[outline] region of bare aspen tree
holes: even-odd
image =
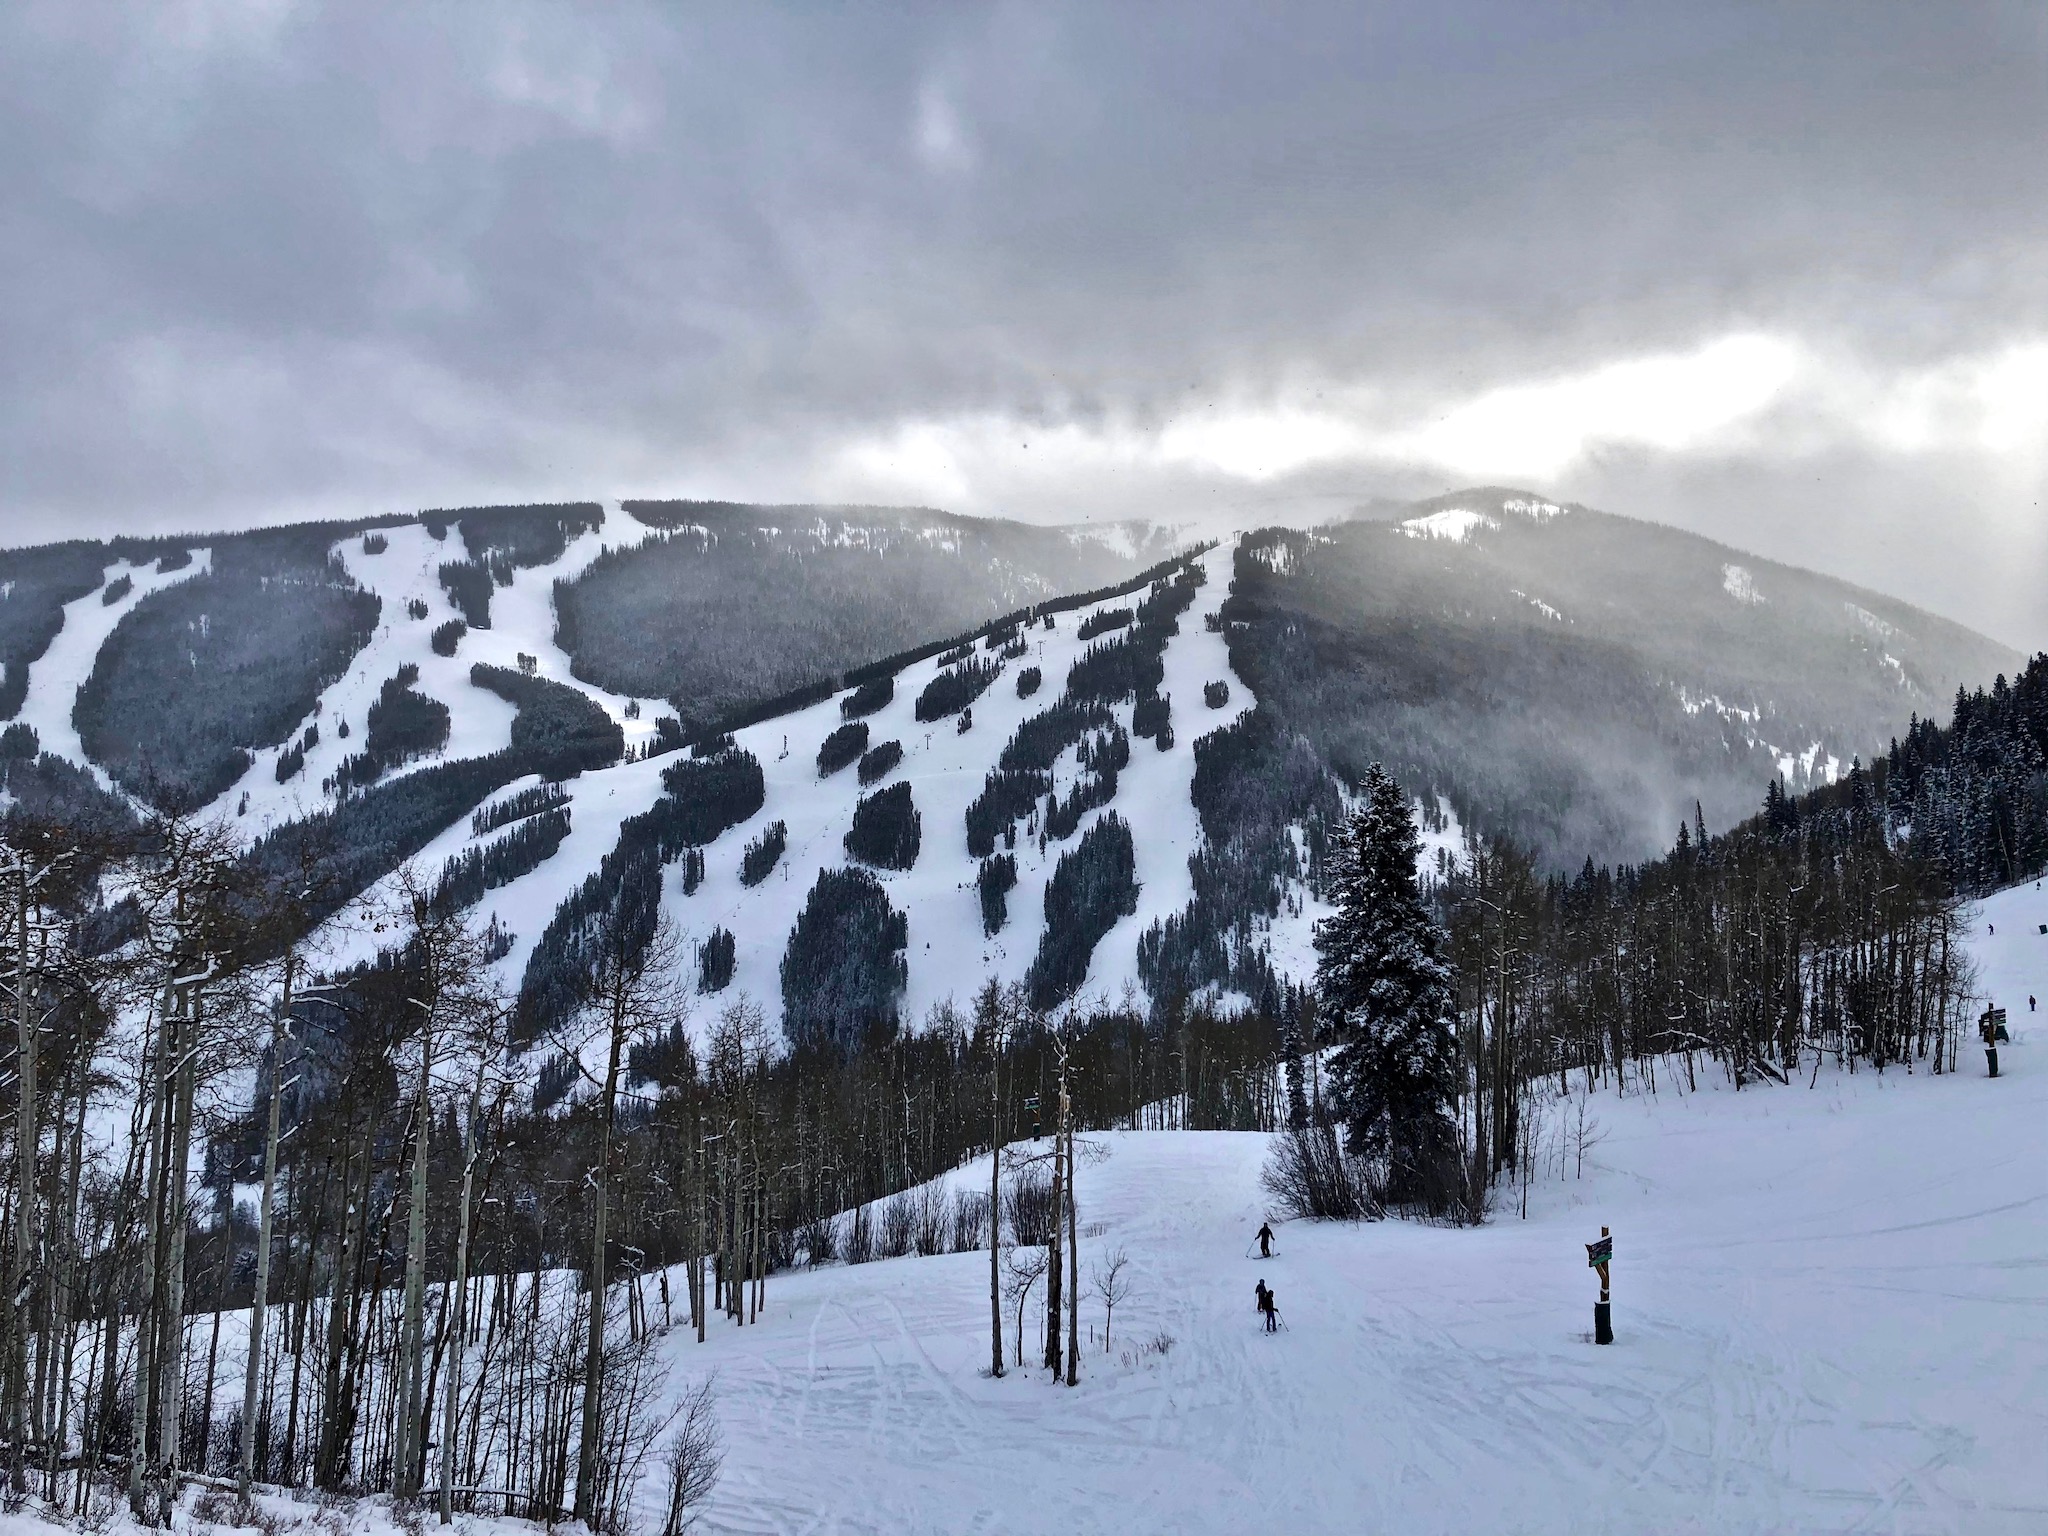
[[[1001,1323],[1001,1229],[1000,1184],[1004,1140],[1001,1109],[1000,1074],[1003,1044],[1005,1039],[1003,1000],[997,983],[991,978],[976,1001],[990,1056],[990,1079],[991,1165],[989,1195],[990,1247],[991,1377],[1000,1378],[1005,1372]]]
[[[28,1369],[29,1318],[33,1315],[32,1296],[36,1281],[35,1258],[37,1206],[36,1173],[41,1134],[38,1077],[38,1020],[29,945],[31,907],[37,888],[55,867],[48,863],[32,873],[28,854],[11,849],[1,870],[13,886],[13,974],[17,1037],[17,1101],[12,1270],[7,1317],[6,1385],[11,1484],[17,1493],[27,1492],[26,1453],[30,1436],[39,1442],[45,1438],[40,1395],[31,1392]]]
[[[424,1305],[429,1153],[433,1130],[433,1076],[442,1030],[500,1011],[489,991],[489,966],[482,939],[462,912],[445,909],[409,871],[400,890],[409,926],[407,949],[418,969],[416,987],[405,1000],[417,1011],[417,1044],[405,1274],[403,1283],[397,1407],[393,1444],[393,1493],[402,1498],[417,1497],[423,1485],[426,1430]]]
[[[281,996],[273,1017],[271,1037],[271,1089],[268,1099],[254,1289],[249,1312],[237,1496],[243,1510],[249,1507],[254,1471],[258,1402],[271,1262],[273,1211],[282,1102],[286,1086],[285,1044],[289,1040],[297,962],[297,946],[288,944],[281,968]]]
[[[443,1403],[438,1499],[439,1522],[444,1525],[452,1522],[456,1454],[466,1341],[470,1240],[483,1101],[487,1080],[502,1069],[502,1010],[491,1014],[491,1027],[477,1039],[477,1059],[464,1130],[463,1174],[458,1215],[455,1265],[449,1291],[449,1304],[454,1310],[447,1326],[450,1342]],[[500,1104],[510,1083],[499,1083]]]
[[[1128,1298],[1131,1290],[1131,1282],[1125,1272],[1130,1262],[1126,1251],[1120,1247],[1107,1254],[1101,1264],[1093,1269],[1091,1276],[1094,1292],[1105,1308],[1103,1347],[1105,1354],[1110,1352],[1114,1308]]]
[[[594,1002],[606,1030],[607,1062],[597,1101],[597,1153],[588,1178],[592,1204],[589,1260],[586,1271],[588,1326],[583,1371],[582,1404],[573,1517],[596,1530],[598,1522],[603,1426],[602,1394],[608,1274],[607,1253],[612,1154],[620,1079],[630,1045],[677,1014],[676,975],[681,946],[674,928],[656,910],[651,923],[623,904],[606,914]]]
[[[1062,1292],[1063,1257],[1062,1252],[1062,1231],[1065,1206],[1064,1179],[1067,1171],[1064,1160],[1064,1138],[1060,1127],[1056,1123],[1053,1138],[1051,1189],[1051,1212],[1046,1245],[1047,1281],[1047,1313],[1042,1366],[1057,1377],[1061,1368]]]
[[[1068,1078],[1068,1061],[1063,1030],[1060,1054],[1060,1135],[1065,1143],[1066,1199],[1064,1218],[1068,1247],[1066,1290],[1068,1306],[1066,1380],[1070,1387],[1077,1384],[1079,1359],[1078,1321],[1079,1293],[1075,1147]]]

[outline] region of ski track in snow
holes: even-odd
[[[1582,1179],[1559,1173],[1557,1128],[1522,1221],[1507,1190],[1487,1227],[1453,1231],[1405,1223],[1283,1226],[1270,1264],[1242,1258],[1265,1207],[1256,1179],[1269,1138],[1231,1133],[1105,1134],[1106,1160],[1082,1166],[1079,1185],[1083,1275],[1111,1247],[1130,1252],[1136,1292],[1115,1316],[1115,1350],[1084,1352],[1081,1387],[1069,1393],[1033,1369],[988,1379],[987,1254],[886,1261],[771,1280],[765,1322],[673,1345],[678,1374],[716,1373],[731,1458],[705,1527],[713,1531],[943,1532],[2033,1532],[2048,1528],[2048,1483],[2037,1450],[2048,1429],[2048,1271],[2038,1211],[2048,1192],[2034,1131],[2048,1105],[2047,1033],[2020,1028],[1995,1086],[1972,1050],[1956,1075],[1822,1071],[1817,1085],[1682,1094],[1667,1062],[1657,1096],[1594,1094],[1598,1136]],[[1988,902],[2004,950],[1979,945],[1981,973],[2001,987],[2048,989],[2048,899],[2029,888]],[[1605,1223],[1615,1230],[1615,1347],[1589,1344],[1593,1281],[1580,1248]],[[1289,1331],[1267,1339],[1250,1305],[1256,1277],[1273,1284]],[[1169,1354],[1123,1355],[1163,1330],[1176,1340]],[[956,1187],[981,1188],[986,1160],[952,1176]],[[1103,1321],[1092,1295],[1082,1305],[1084,1338]],[[1036,1357],[1037,1321],[1026,1310],[1027,1359]]]
[[[78,692],[90,676],[102,645],[125,615],[147,595],[211,570],[212,549],[196,548],[186,566],[170,572],[159,572],[153,560],[136,566],[124,560],[112,560],[104,570],[102,587],[64,606],[62,627],[41,658],[30,665],[27,695],[16,719],[35,728],[42,750],[90,769],[103,789],[115,789],[107,772],[87,757],[72,718]],[[105,587],[124,576],[132,580],[132,590],[112,605],[102,601]]]

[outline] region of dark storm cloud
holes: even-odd
[[[1895,589],[2019,642],[2048,642],[2040,497],[2048,422],[2029,402],[2048,330],[2043,14],[2035,7],[1470,6],[394,7],[197,3],[141,7],[13,6],[0,19],[0,512],[13,539],[558,494],[897,495],[1041,517],[1208,509],[1274,516],[1506,473]],[[1642,359],[1699,357],[1727,338],[1762,338],[1746,379],[1602,373]],[[1571,451],[1493,452],[1524,420]]]

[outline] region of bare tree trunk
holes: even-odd
[[[991,1177],[989,1199],[990,1292],[991,1308],[991,1376],[997,1378],[1004,1376],[1000,1289],[1001,1216],[1000,1207],[1000,1173],[1003,1145],[1000,1098],[1000,1041],[992,1017],[990,1029],[991,1063]]]
[[[169,1528],[176,1498],[177,1472],[180,1462],[185,1353],[184,1314],[189,1170],[196,1069],[196,1047],[201,1021],[201,998],[196,980],[179,989],[171,1134],[165,1193],[165,1219],[169,1240],[158,1332],[160,1418],[158,1523]]]
[[[254,1288],[249,1317],[237,1498],[245,1512],[249,1506],[254,1469],[259,1388],[271,1260],[273,1209],[285,1067],[284,1042],[288,1037],[296,955],[289,948],[284,959],[281,1003],[273,1025],[271,1045],[271,1089],[268,1108]]]
[[[143,1252],[137,1273],[139,1280],[136,1314],[136,1360],[134,1400],[132,1404],[128,1488],[131,1515],[138,1521],[146,1520],[146,1476],[156,1391],[155,1350],[159,1280],[158,1260],[162,1190],[168,1159],[164,1142],[167,1132],[167,1063],[174,1039],[171,1019],[174,1002],[167,986],[160,1000],[155,1043],[148,1069],[150,1082],[146,1137],[147,1158],[142,1195]],[[113,1373],[109,1373],[105,1402],[111,1406]]]
[[[30,884],[26,859],[17,854],[11,871],[16,877],[15,970],[17,1026],[17,1083],[19,1096],[15,1131],[16,1159],[13,1265],[9,1294],[7,1384],[9,1436],[12,1444],[10,1475],[16,1493],[26,1493],[26,1451],[29,1428],[24,1422],[27,1381],[30,1292],[34,1284],[35,1182],[39,1129],[37,1098],[38,1055],[28,947]],[[36,1404],[33,1431],[41,1439],[40,1404]]]
[[[1061,1368],[1061,1314],[1063,1261],[1062,1254],[1062,1232],[1064,1209],[1064,1153],[1062,1136],[1056,1125],[1053,1150],[1052,1213],[1047,1246],[1047,1316],[1042,1365],[1057,1376]]]
[[[411,1173],[400,1351],[400,1393],[393,1450],[393,1493],[400,1498],[414,1497],[421,1487],[419,1457],[423,1378],[423,1330],[425,1235],[428,1151],[432,1128],[430,1085],[433,1049],[433,999],[431,994],[422,1004],[426,1015],[421,1027],[419,1069],[415,1097],[414,1157]]]
[[[455,1467],[454,1462],[464,1358],[467,1341],[467,1301],[470,1230],[477,1146],[477,1131],[486,1059],[480,1056],[464,1138],[464,1169],[458,1216],[456,1256],[450,1300],[455,1309],[452,1318],[452,1340],[446,1378],[440,1453],[439,1520],[444,1525],[451,1523]]]
[[[1077,1384],[1079,1356],[1078,1329],[1078,1312],[1079,1298],[1077,1213],[1074,1146],[1070,1103],[1063,1068],[1061,1094],[1061,1119],[1066,1148],[1066,1204],[1065,1219],[1068,1253],[1067,1292],[1068,1310],[1066,1381],[1070,1387]]]
[[[592,1240],[588,1270],[589,1328],[585,1356],[577,1488],[573,1516],[595,1530],[599,1515],[596,1498],[600,1466],[601,1394],[605,1316],[606,1258],[610,1155],[617,1084],[627,1021],[625,987],[620,981],[615,997],[606,1075],[600,1109],[599,1145],[593,1201]]]

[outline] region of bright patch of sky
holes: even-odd
[[[1849,441],[1896,453],[1976,449],[2005,453],[2037,452],[2048,443],[2048,342],[1892,373],[1821,356],[1794,339],[1743,332],[1685,351],[1628,358],[1557,376],[1501,383],[1432,405],[1402,401],[1388,388],[1366,383],[1318,391],[1316,400],[1222,403],[1151,425],[1114,410],[1084,422],[1028,423],[997,412],[914,420],[837,445],[816,470],[817,489],[826,494],[911,494],[964,507],[985,505],[992,482],[1089,476],[1110,469],[1193,472],[1256,485],[1332,464],[1424,466],[1466,480],[1554,479],[1606,450],[1631,449],[1667,454],[1760,448],[1818,451]]]

